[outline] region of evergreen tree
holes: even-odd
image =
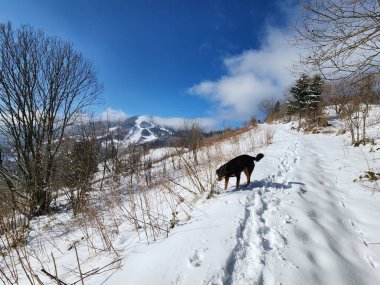
[[[303,74],[296,82],[294,86],[291,88],[290,92],[294,98],[288,102],[287,107],[286,113],[290,115],[297,114],[299,115],[299,124],[301,120],[302,116],[305,113],[311,117],[314,122],[316,117],[321,100],[322,86],[322,79],[320,75],[316,75],[311,78],[307,75]]]
[[[266,101],[267,100],[263,100],[261,103],[261,109],[267,113],[267,115],[264,121],[267,122],[271,122],[275,120],[279,119],[281,109],[281,105],[280,101],[274,101],[273,99]]]
[[[280,101],[277,101],[274,106],[270,113],[269,114],[266,119],[266,121],[269,120],[275,120],[279,118],[280,117],[281,105]]]
[[[278,115],[280,112],[280,106],[281,108],[280,103],[280,101],[277,101],[274,107],[273,112],[274,114]]]
[[[305,112],[307,108],[308,100],[309,95],[311,94],[310,84],[311,78],[305,74],[303,74],[296,82],[294,86],[291,88],[290,92],[293,96],[293,100],[289,101],[287,111],[291,114],[299,114],[299,123],[300,123],[302,116]]]
[[[320,101],[321,103],[322,83],[322,79],[320,75],[315,75],[312,80],[311,82],[310,89],[310,94],[308,94],[307,99],[307,105],[308,109],[313,111],[314,115],[318,108]]]

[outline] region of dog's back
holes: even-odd
[[[238,171],[238,172],[242,172],[246,166],[252,165],[254,162],[254,157],[253,157],[249,155],[240,155],[231,160],[225,164],[225,172],[230,172],[234,173]]]

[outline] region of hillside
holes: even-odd
[[[149,173],[143,170],[136,176],[120,175],[118,179],[102,180],[99,172],[91,198],[94,204],[77,217],[73,217],[71,210],[64,207],[54,215],[37,218],[32,222],[24,250],[28,255],[28,263],[32,269],[19,269],[19,284],[30,284],[31,272],[46,284],[56,284],[54,275],[67,284],[77,284],[81,278],[85,284],[326,284],[380,284],[380,239],[380,201],[378,184],[365,178],[365,171],[372,170],[379,173],[380,147],[380,125],[375,111],[369,123],[368,132],[377,144],[357,147],[350,147],[348,134],[335,135],[342,125],[337,119],[331,120],[331,126],[317,134],[306,134],[293,130],[292,123],[268,125],[262,124],[241,134],[204,147],[199,152],[200,165],[192,165],[192,155],[173,149],[154,150],[149,154],[156,161]],[[227,190],[222,190],[224,182],[216,182],[215,169],[230,159],[244,152],[254,156],[261,151],[266,156],[257,164],[251,179],[252,183],[246,188],[244,173],[239,189],[234,190],[235,178],[231,178]],[[2,248],[4,258],[1,262],[2,269],[8,270],[6,264],[12,264],[11,257],[17,262],[17,255]],[[67,198],[63,195],[54,202],[58,205],[65,205]]]
[[[170,127],[155,123],[152,117],[148,116],[133,116],[122,121],[114,122],[98,121],[95,123],[99,140],[111,135],[115,142],[126,146],[131,143],[136,144],[144,144],[156,147],[161,147],[170,145],[172,142],[178,138],[178,131]],[[78,127],[74,127],[72,133],[74,135],[81,132],[80,126]]]
[[[175,130],[170,128],[159,125],[153,122],[149,116],[135,116],[137,117],[132,117],[121,123],[120,126],[125,128],[126,134],[124,140],[129,142],[136,143],[145,143],[152,142],[159,139],[162,141],[165,139],[169,139],[170,136],[175,136],[176,132]]]
[[[265,153],[265,158],[257,164],[253,176],[255,181],[249,186],[234,190],[231,184],[227,191],[223,191],[214,199],[200,202],[194,210],[190,221],[186,221],[172,231],[167,239],[151,245],[140,243],[127,251],[123,269],[113,274],[107,284],[123,284],[127,280],[134,284],[379,284],[380,278],[378,267],[380,265],[379,226],[380,213],[378,189],[369,189],[358,183],[352,181],[368,167],[363,152],[369,149],[352,148],[345,146],[341,137],[321,135],[304,135],[290,130],[290,125],[277,125],[273,144],[261,150]],[[378,151],[376,154],[365,154],[370,165],[374,167],[380,156]]]

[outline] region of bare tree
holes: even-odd
[[[350,96],[349,95],[350,90],[349,89],[349,84],[345,84],[345,80],[344,79],[340,79],[340,80],[331,81],[325,84],[324,88],[324,92],[325,104],[333,107],[335,111],[336,115],[340,115],[345,105],[348,101]]]
[[[273,112],[274,109],[276,105],[277,101],[273,98],[265,98],[259,103],[259,107],[260,111],[264,112],[267,115]]]
[[[199,123],[195,121],[185,121],[183,125],[179,130],[180,136],[177,142],[178,145],[182,147],[188,148],[192,153],[195,164],[198,164],[198,157],[197,152],[203,139],[203,130]]]
[[[75,139],[67,135],[62,143],[56,165],[57,183],[58,187],[67,189],[67,195],[70,202],[73,213],[75,216],[80,210],[84,210],[86,205],[87,205],[89,192],[90,192],[94,175],[98,170],[98,164],[100,161],[100,142],[96,137],[97,127],[94,122],[79,123],[75,128]]]
[[[309,53],[301,59],[301,66],[313,67],[327,78],[347,77],[360,74],[366,74],[369,72],[379,72],[380,56],[380,31],[379,27],[380,7],[380,1],[372,0],[301,0],[303,10],[301,21],[296,27],[296,42],[307,49]]]
[[[41,30],[36,31],[31,26],[23,26],[18,29],[14,29],[11,24],[0,24],[0,118],[1,150],[10,145],[8,156],[12,156],[11,163],[6,163],[5,159],[1,159],[0,176],[12,195],[15,206],[20,206],[20,197],[26,205],[23,209],[29,216],[43,214],[49,210],[51,200],[52,186],[55,176],[55,160],[67,127],[75,121],[76,117],[88,106],[92,104],[102,89],[96,78],[96,73],[91,63],[84,59],[82,55],[74,50],[72,44],[60,40],[54,37],[48,37]]]
[[[351,137],[351,142],[353,145],[357,145],[361,143],[365,144],[367,140],[366,129],[368,115],[370,110],[371,104],[375,103],[379,92],[379,77],[373,74],[366,74],[364,75],[356,76],[349,78],[343,78],[329,83],[328,88],[325,89],[327,101],[327,103],[333,105],[337,113],[344,121],[348,130],[350,131]]]
[[[139,173],[143,165],[142,161],[143,157],[143,147],[140,145],[136,143],[131,143],[127,146],[126,153],[126,161],[125,165],[124,170],[126,173],[130,178],[130,185],[132,185],[134,176],[138,176]]]
[[[373,73],[362,75],[358,78],[353,79],[352,88],[355,92],[355,97],[357,102],[358,116],[356,128],[357,130],[356,144],[361,143],[366,144],[367,140],[366,126],[367,124],[367,118],[369,115],[370,107],[375,101],[376,97],[378,93],[378,78]],[[359,130],[361,127],[361,138],[359,134],[360,132]]]

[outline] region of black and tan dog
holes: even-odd
[[[228,182],[230,177],[236,177],[236,188],[238,188],[240,184],[240,175],[243,170],[247,178],[247,187],[250,183],[250,178],[252,173],[255,166],[254,161],[259,161],[265,156],[260,152],[256,157],[254,157],[247,155],[241,155],[236,157],[220,167],[215,171],[218,177],[218,181],[221,181],[224,177],[225,181],[225,189],[227,188]]]

